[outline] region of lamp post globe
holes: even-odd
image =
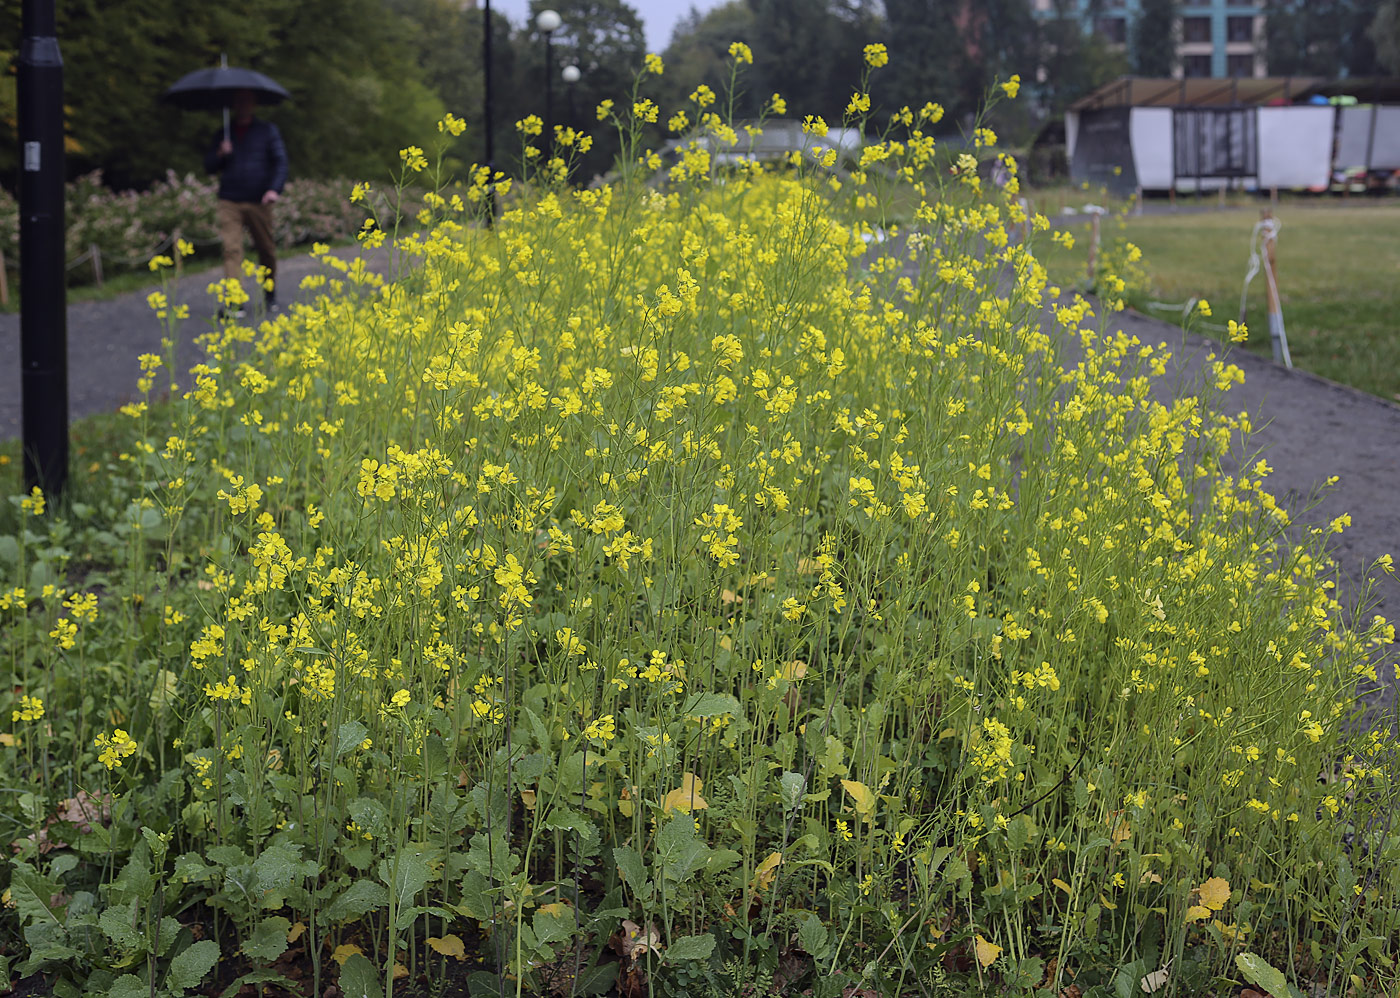
[[[560,28],[562,20],[559,14],[552,9],[545,9],[540,11],[535,20],[536,27],[544,35],[545,49],[545,76],[546,80],[545,97],[545,133],[547,137],[552,135],[553,122],[552,111],[553,72],[552,63],[552,33]]]
[[[561,76],[565,83],[570,84],[577,83],[581,77],[581,72],[577,66],[570,65],[563,68]]]

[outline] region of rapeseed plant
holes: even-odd
[[[456,188],[424,148],[404,149],[400,182],[431,183],[416,230],[371,217],[359,240],[390,253],[394,282],[322,250],[317,298],[253,329],[223,321],[168,406],[132,408],[133,445],[113,467],[103,583],[68,570],[79,510],[60,517],[39,494],[18,498],[1,606],[13,706],[3,765],[24,794],[13,824],[38,832],[55,812],[76,852],[18,839],[8,875],[25,941],[15,972],[50,971],[115,995],[197,985],[223,952],[257,983],[303,934],[318,990],[330,976],[385,991],[461,956],[470,933],[493,968],[468,982],[479,991],[602,990],[616,973],[668,994],[766,979],[799,961],[802,986],[830,996],[859,983],[891,994],[938,985],[949,973],[1016,990],[1134,986],[1149,975],[1176,993],[1203,993],[1244,954],[1284,963],[1303,981],[1393,982],[1397,852],[1389,733],[1352,727],[1356,690],[1395,638],[1389,622],[1348,613],[1333,593],[1325,542],[1345,521],[1302,533],[1264,486],[1269,466],[1247,451],[1251,422],[1220,399],[1243,376],[1223,357],[1207,356],[1200,385],[1168,394],[1169,353],[1103,325],[1125,283],[1101,276],[1097,303],[1058,294],[1034,254],[1048,223],[1018,200],[1019,179],[989,191],[976,173],[997,139],[980,121],[973,149],[949,160],[928,131],[943,109],[898,110],[881,129],[863,78],[847,119],[879,134],[842,173],[820,117],[803,118],[807,145],[778,168],[714,157],[737,133],[704,85],[676,113],[701,131],[669,170],[643,143],[662,110],[644,88],[665,66],[650,58],[634,92],[599,106],[628,151],[616,182],[586,191],[564,183],[581,136],[547,144],[538,117],[517,124],[536,170],[521,184],[479,167]],[[111,817],[81,829],[55,810],[95,779],[110,793]],[[146,395],[174,355],[141,360]],[[909,219],[887,214],[898,189],[918,202]],[[494,201],[505,209],[493,228],[475,224]],[[753,54],[736,42],[731,83]],[[888,59],[869,46],[867,75]],[[988,100],[1016,97],[1014,77]]]

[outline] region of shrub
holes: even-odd
[[[99,170],[70,182],[65,191],[66,224],[66,254],[70,265],[69,284],[92,281],[95,271],[85,256],[93,245],[100,251],[104,275],[144,268],[155,253],[169,253],[171,240],[177,234],[208,254],[217,255],[219,242],[214,214],[217,195],[217,179],[171,173],[144,192],[114,192],[105,186]],[[365,211],[347,201],[351,181],[295,179],[289,181],[274,211],[274,235],[279,247],[289,247],[317,241],[333,242],[351,238],[365,221]],[[17,200],[0,190],[0,246],[10,267],[19,267],[19,210]]]

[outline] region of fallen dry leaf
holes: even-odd
[[[358,954],[363,954],[363,950],[357,945],[350,943],[343,943],[335,948],[331,956],[333,961],[342,966],[351,956]]]
[[[667,793],[661,803],[663,815],[668,814],[673,810],[688,814],[693,810],[708,809],[708,804],[700,794],[703,783],[695,774],[688,771],[682,774],[681,786]]]
[[[454,934],[450,934],[441,938],[429,937],[426,941],[429,947],[439,954],[453,957],[460,961],[466,959],[464,944],[460,937]]]
[[[988,941],[978,933],[975,938],[975,953],[978,963],[984,968],[989,967],[1002,954],[1002,947]]]
[[[1199,889],[1202,904],[1213,911],[1220,911],[1229,900],[1231,891],[1229,882],[1222,878],[1214,877],[1207,880]]]
[[[634,961],[650,950],[654,950],[661,942],[661,937],[654,923],[649,923],[645,933],[637,923],[625,919],[621,924],[625,934],[625,938],[620,938],[620,952],[625,956]]]

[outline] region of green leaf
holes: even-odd
[[[178,994],[197,986],[218,961],[220,948],[213,940],[202,940],[195,943],[176,956],[171,962],[164,984],[165,988]]]
[[[282,916],[271,916],[258,923],[251,936],[243,942],[242,949],[247,956],[256,961],[269,962],[276,960],[287,948],[287,933],[291,926],[290,920]]]
[[[102,911],[98,919],[99,926],[104,934],[119,951],[129,952],[141,947],[144,941],[142,936],[133,925],[133,906],[135,902],[110,906]]]
[[[353,821],[367,833],[377,838],[382,838],[388,826],[388,811],[382,803],[373,798],[361,797],[351,802],[347,809]]]
[[[339,979],[339,986],[346,998],[383,998],[383,992],[375,970],[368,960],[361,954],[354,954],[348,958],[342,966]]]
[[[826,956],[829,948],[829,936],[828,931],[821,918],[814,913],[809,912],[803,918],[798,930],[798,941],[802,949],[815,960],[820,961]]]
[[[708,959],[713,952],[715,944],[715,938],[709,934],[702,934],[679,937],[665,951],[665,958],[670,962],[686,960],[701,960]]]
[[[1117,998],[1132,998],[1139,993],[1139,983],[1148,971],[1145,963],[1141,960],[1137,960],[1118,969],[1114,978],[1113,985]]]
[[[806,778],[803,774],[794,772],[785,772],[780,776],[781,797],[786,810],[795,810],[801,806],[806,786]]]
[[[614,859],[624,880],[634,893],[640,894],[647,883],[647,879],[644,862],[641,855],[635,848],[628,846],[614,847],[613,853]]]
[[[61,885],[57,882],[41,876],[26,864],[17,862],[13,866],[13,872],[10,887],[12,901],[23,924],[45,921],[58,925],[62,924],[62,907],[52,907],[50,901],[61,891]]]
[[[301,985],[270,969],[261,969],[252,971],[239,977],[221,992],[220,998],[232,998],[246,985],[274,983],[294,994],[300,993]]]
[[[675,814],[657,837],[657,851],[663,876],[668,880],[684,882],[703,866],[711,850],[696,834],[694,821],[689,814]]]
[[[381,860],[377,868],[381,881],[391,888],[398,904],[402,906],[408,905],[432,877],[428,857],[435,851],[420,845],[408,844],[391,860]]]
[[[576,993],[587,995],[604,995],[611,991],[615,982],[619,964],[614,962],[586,968],[580,971],[575,980],[574,989]]]
[[[1252,953],[1240,953],[1234,959],[1241,974],[1252,984],[1275,996],[1287,995],[1289,990],[1285,975],[1260,957]]]
[[[712,693],[697,693],[688,698],[681,709],[681,714],[687,716],[708,717],[729,714],[739,717],[743,716],[742,708],[739,701],[733,695]]]
[[[354,881],[326,910],[326,916],[332,923],[349,922],[387,905],[388,895],[384,887],[367,879]]]
[[[364,742],[369,730],[360,721],[353,720],[341,724],[337,730],[335,757],[340,758]]]
[[[111,983],[106,993],[108,998],[149,998],[151,991],[149,984],[133,974],[124,974]]]

